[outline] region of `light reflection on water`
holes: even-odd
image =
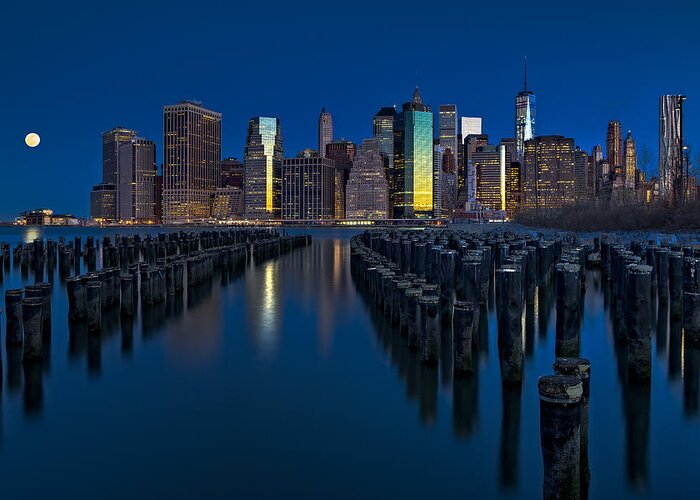
[[[483,309],[476,372],[470,377],[454,377],[448,368],[423,366],[380,315],[359,294],[350,273],[348,235],[318,233],[312,246],[275,260],[249,266],[243,276],[188,292],[182,303],[148,311],[131,322],[113,316],[99,338],[67,326],[65,287],[56,277],[53,302],[54,315],[49,367],[38,370],[21,364],[21,352],[3,349],[0,407],[0,457],[3,492],[10,498],[50,497],[59,491],[73,497],[87,497],[96,490],[109,499],[143,495],[145,490],[178,499],[196,496],[281,497],[292,491],[306,497],[346,497],[369,496],[416,498],[476,496],[484,499],[503,495],[532,498],[541,497],[541,463],[537,377],[552,370],[556,317],[553,294],[539,290],[525,315],[525,381],[518,387],[501,384],[493,302]],[[685,343],[678,321],[668,322],[668,310],[657,315],[652,387],[642,387],[622,382],[623,352],[617,348],[610,313],[611,293],[595,273],[588,275],[581,353],[591,360],[591,497],[690,496],[700,441],[698,386],[700,350]],[[8,269],[2,287],[15,288],[22,282],[19,269]],[[34,239],[24,229],[13,232],[14,242]],[[36,481],[36,470],[48,471],[51,480]],[[58,241],[58,232],[44,231],[45,236]],[[82,481],[75,481],[75,467],[81,469]]]

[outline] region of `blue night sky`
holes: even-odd
[[[117,125],[133,128],[158,144],[158,163],[162,162],[162,106],[192,98],[223,114],[222,155],[242,157],[248,118],[259,114],[280,117],[286,154],[292,156],[305,147],[317,147],[317,115],[323,106],[333,113],[335,136],[358,141],[370,135],[372,115],[382,106],[406,102],[417,83],[424,99],[435,111],[440,103],[456,103],[460,116],[484,116],[484,130],[495,140],[513,135],[514,96],[522,87],[522,58],[528,55],[529,87],[537,94],[537,133],[570,135],[584,150],[604,141],[607,121],[617,119],[636,136],[639,150],[644,145],[657,155],[658,96],[663,93],[686,93],[686,137],[700,151],[699,37],[694,34],[700,7],[671,0],[649,4],[638,2],[436,2],[413,5],[408,2],[200,2],[65,2],[5,3],[0,20],[0,88],[4,101],[0,118],[0,219],[10,220],[21,210],[41,207],[88,216],[90,189],[101,177],[101,133]],[[24,136],[34,130],[43,138],[39,148],[25,147]],[[449,6],[449,13],[430,10]]]

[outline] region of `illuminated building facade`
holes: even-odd
[[[319,118],[318,127],[318,150],[321,157],[326,157],[326,146],[333,141],[333,131],[332,116],[330,112],[327,112],[325,108],[322,108]]]
[[[624,163],[623,154],[623,148],[621,126],[620,121],[610,121],[607,130],[606,148],[607,156],[610,166],[615,175],[622,175]]]
[[[113,184],[98,184],[93,187],[90,196],[90,213],[91,219],[100,222],[110,222],[116,220],[116,201],[117,197],[116,186]]]
[[[484,207],[491,210],[506,210],[506,182],[507,178],[506,165],[510,165],[511,156],[507,154],[505,145],[502,144],[497,146],[484,146],[480,147],[472,155],[472,164],[476,173],[476,201]]]
[[[625,171],[624,175],[625,179],[625,188],[633,190],[636,188],[637,174],[637,163],[636,142],[632,136],[631,131],[628,131],[628,133],[624,143]]]
[[[128,142],[121,145],[119,149],[118,198],[118,219],[123,222],[135,222],[140,223],[155,222],[155,208],[156,200],[155,196],[157,169],[156,158],[156,146],[154,142],[139,137],[135,137]]]
[[[202,107],[200,102],[182,101],[176,104],[164,107],[164,151],[163,174],[163,217],[165,223],[183,223],[207,219],[211,217],[211,195],[219,185],[221,156],[221,114]]]
[[[377,141],[383,158],[385,173],[389,188],[391,194],[394,192],[393,179],[394,181],[394,129],[397,118],[397,113],[395,107],[382,107],[373,119],[373,136]]]
[[[683,103],[686,98],[681,95],[665,95],[660,97],[659,119],[659,195],[666,203],[675,204],[681,200],[683,179],[683,118]]]
[[[335,167],[332,159],[315,156],[300,156],[296,158],[287,158],[283,160],[282,175],[282,219],[287,220],[328,220],[333,219],[334,211],[334,189]]]
[[[326,147],[326,157],[333,160],[335,166],[334,185],[334,218],[339,220],[345,218],[346,193],[346,187],[354,160],[356,153],[356,145],[350,141],[344,140],[330,142]]]
[[[395,143],[393,209],[395,218],[420,218],[433,216],[433,180],[434,176],[433,153],[433,115],[428,106],[423,103],[417,87],[414,92],[412,101],[404,104],[395,128]]]
[[[579,148],[581,147],[576,147],[574,155],[575,164],[574,171],[574,180],[575,178],[574,186],[575,198],[577,203],[582,203],[588,201],[588,182],[589,160],[589,156],[587,152]]]
[[[512,161],[506,165],[506,210],[509,217],[513,216],[521,209],[522,203],[522,164],[518,161]]]
[[[515,128],[516,150],[519,159],[522,159],[524,152],[525,142],[531,139],[535,136],[536,102],[535,94],[527,89],[527,61],[525,61],[524,82],[523,90],[517,94],[515,104]]]
[[[346,218],[351,219],[386,219],[389,214],[389,190],[384,168],[384,158],[379,140],[375,139],[365,139],[359,147],[350,174],[346,191]]]
[[[254,220],[279,220],[281,215],[283,147],[280,120],[273,117],[254,117],[249,120],[249,124],[244,155],[245,175],[245,204],[246,218]]]
[[[242,189],[238,187],[228,186],[217,189],[211,196],[212,210],[212,217],[216,220],[238,220],[242,218],[244,213],[244,194]]]
[[[574,139],[559,136],[539,136],[525,142],[523,186],[524,190],[524,205],[530,209],[541,209],[558,208],[575,203],[575,176]]]

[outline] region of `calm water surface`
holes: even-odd
[[[323,497],[327,498],[540,497],[542,476],[537,376],[550,373],[554,357],[555,315],[553,299],[539,295],[535,308],[527,311],[525,380],[520,390],[501,387],[494,309],[486,311],[488,332],[481,347],[477,375],[453,383],[446,357],[437,368],[424,368],[365,300],[351,277],[348,230],[317,230],[312,246],[249,268],[237,279],[196,290],[182,301],[126,321],[107,315],[105,331],[99,337],[68,326],[65,285],[55,276],[51,343],[44,369],[24,371],[20,358],[4,348],[5,321],[2,317],[2,388],[0,399],[0,490],[5,498],[112,498],[137,497],[206,498]],[[592,362],[590,432],[591,498],[692,496],[700,466],[700,424],[698,409],[699,348],[683,345],[679,324],[669,324],[662,310],[654,333],[653,379],[650,388],[621,383],[604,287],[597,274],[588,274],[581,354]],[[103,235],[107,231],[0,228],[0,239],[14,244],[40,237]],[[3,290],[22,286],[19,268],[11,268],[0,285]]]

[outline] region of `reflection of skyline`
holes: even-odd
[[[342,317],[342,307],[352,305],[354,297],[350,276],[348,241],[339,239],[318,239],[313,241],[311,246],[296,250],[274,261],[268,261],[248,269],[246,276],[246,320],[254,345],[263,353],[271,354],[276,350],[280,341],[284,305],[291,299],[298,300],[304,312],[316,317],[316,330],[319,354],[326,356],[331,352],[336,322]]]
[[[253,342],[257,349],[264,355],[270,355],[276,350],[280,339],[279,317],[282,313],[282,307],[279,302],[280,288],[278,277],[278,260],[269,260],[257,266],[253,265],[248,268],[245,277],[246,325]]]

